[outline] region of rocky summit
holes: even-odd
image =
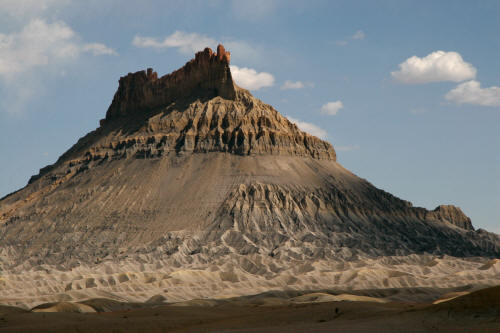
[[[51,301],[73,301],[96,297],[105,297],[123,301],[141,301],[160,296],[172,301],[207,297],[216,298],[250,294],[277,289],[315,290],[333,288],[358,289],[380,289],[410,287],[452,288],[467,285],[483,286],[500,284],[500,239],[498,235],[473,228],[471,221],[458,207],[443,205],[431,211],[417,207],[378,188],[342,167],[331,144],[304,132],[274,109],[235,84],[230,71],[230,54],[219,44],[216,54],[208,47],[179,70],[161,77],[151,69],[129,74],[120,79],[118,89],[99,127],[82,138],[56,161],[31,178],[27,186],[0,200],[0,303],[28,307]]]

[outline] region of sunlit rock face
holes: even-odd
[[[470,219],[456,206],[440,206],[432,211],[416,207],[376,187],[342,167],[331,144],[300,130],[277,111],[233,83],[229,66],[230,54],[220,45],[215,53],[207,47],[179,70],[159,78],[151,69],[122,77],[112,102],[99,127],[82,138],[53,164],[44,168],[22,189],[0,200],[0,303],[34,305],[51,300],[73,300],[92,297],[111,297],[139,301],[168,292],[167,298],[182,299],[250,294],[272,289],[289,288],[314,290],[336,286],[348,288],[394,288],[414,286],[449,287],[471,284],[498,285],[499,236],[482,230],[474,231]]]

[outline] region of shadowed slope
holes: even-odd
[[[329,143],[303,132],[275,110],[232,83],[228,53],[220,46],[216,54],[207,48],[178,71],[160,78],[151,70],[128,75],[120,80],[119,88],[101,126],[81,139],[52,165],[41,170],[26,187],[0,200],[0,262],[6,274],[0,288],[8,304],[33,304],[50,296],[57,300],[103,297],[103,292],[130,300],[144,300],[161,293],[165,286],[177,290],[177,298],[213,296],[222,293],[237,295],[281,287],[320,289],[333,284],[347,287],[362,286],[366,288],[419,286],[439,283],[449,287],[470,283],[490,285],[500,281],[495,265],[472,275],[466,272],[485,266],[489,257],[500,257],[500,241],[497,235],[480,230],[474,231],[469,218],[457,207],[441,206],[433,211],[415,207],[356,176],[337,163],[335,151]],[[445,256],[464,257],[455,263]],[[27,288],[32,296],[24,300]],[[485,257],[474,261],[468,257]],[[211,288],[202,287],[210,282]]]

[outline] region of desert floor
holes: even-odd
[[[430,302],[401,302],[387,301],[372,297],[343,294],[335,295],[324,292],[306,293],[298,296],[271,292],[257,295],[221,300],[197,300],[175,303],[162,303],[162,299],[152,300],[148,303],[125,303],[104,299],[94,299],[77,303],[50,303],[41,305],[29,310],[5,306],[0,306],[0,332],[204,332],[403,332],[500,332],[500,286],[476,291],[441,295],[441,300]]]

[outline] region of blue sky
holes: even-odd
[[[456,204],[471,218],[475,226],[500,233],[500,38],[500,1],[236,1],[0,0],[0,196],[20,188],[42,167],[53,162],[82,136],[97,127],[111,101],[120,76],[152,66],[162,76],[180,67],[192,57],[195,50],[222,42],[231,53],[235,80],[305,129],[330,141],[338,151],[338,162],[375,185],[419,206],[433,209],[439,204]]]

